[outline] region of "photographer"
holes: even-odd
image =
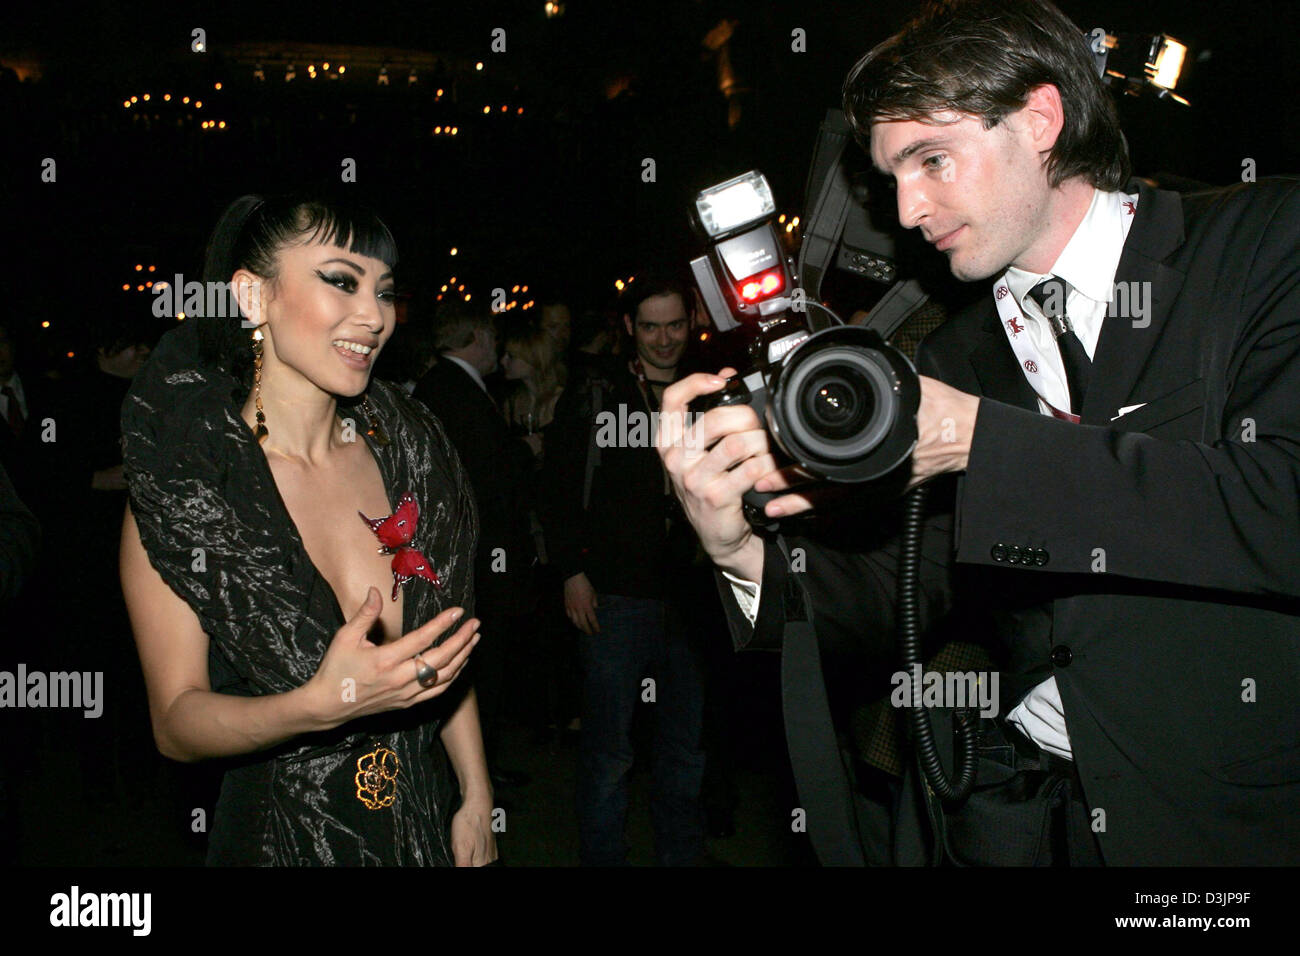
[[[845,84],[845,110],[878,169],[895,180],[900,223],[923,231],[960,279],[990,282],[990,296],[928,335],[917,354],[922,390],[909,488],[933,478],[921,569],[923,627],[945,621],[993,633],[1004,654],[999,722],[1008,794],[1046,778],[1063,782],[1042,833],[1022,834],[1024,818],[977,814],[978,801],[947,809],[949,833],[968,837],[948,855],[965,863],[1271,864],[1300,862],[1300,711],[1295,704],[1300,678],[1300,569],[1286,545],[1300,532],[1300,412],[1292,398],[1300,384],[1300,181],[1279,179],[1183,197],[1128,178],[1128,157],[1113,107],[1081,31],[1052,6],[1036,0],[972,0],[937,4],[861,60]],[[753,532],[740,510],[743,492],[792,489],[802,478],[776,462],[753,408],[742,405],[711,410],[688,433],[668,424],[694,397],[720,389],[723,378],[700,374],[669,388],[658,446],[677,493],[719,571],[737,644],[778,633],[795,613],[789,546],[804,548],[803,584],[819,643],[892,650],[896,540],[867,550]],[[801,515],[818,505],[816,491],[793,492],[767,504],[769,517]],[[925,811],[899,800],[894,846],[925,824]],[[976,791],[990,783],[983,759]]]

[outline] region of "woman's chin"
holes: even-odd
[[[371,376],[368,372],[363,376],[353,375],[334,382],[335,388],[326,389],[340,399],[352,399],[364,393],[369,386]]]

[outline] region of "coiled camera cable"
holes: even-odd
[[[924,512],[928,488],[921,483],[907,495],[904,506],[897,586],[897,634],[902,663],[912,682],[912,694],[909,721],[918,760],[927,783],[935,795],[946,804],[960,803],[970,794],[976,775],[978,736],[978,722],[967,708],[957,709],[954,721],[955,783],[947,776],[937,750],[928,711],[921,704],[920,665],[922,661],[919,603],[919,569],[924,522]]]

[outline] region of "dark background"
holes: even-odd
[[[752,167],[766,171],[784,211],[797,214],[818,125],[852,63],[915,10],[913,4],[801,2],[750,4],[680,0],[636,4],[568,2],[561,17],[547,18],[541,0],[476,4],[365,3],[333,6],[234,2],[200,8],[148,0],[127,7],[30,4],[9,11],[0,41],[0,61],[25,79],[0,81],[0,193],[7,272],[4,307],[20,326],[26,365],[56,367],[81,346],[80,332],[106,310],[147,314],[150,292],[137,293],[136,263],[157,266],[153,277],[197,276],[203,243],[222,206],[236,195],[338,181],[344,157],[357,160],[356,191],[392,225],[402,251],[402,281],[427,305],[453,274],[469,294],[528,284],[532,301],[558,297],[597,306],[649,256],[686,253],[686,218],[693,190]],[[1062,2],[1080,29],[1166,32],[1190,45],[1190,72],[1181,88],[1192,107],[1124,96],[1120,110],[1138,174],[1172,172],[1217,185],[1240,180],[1243,158],[1256,159],[1259,176],[1300,171],[1300,136],[1294,123],[1296,4],[1286,1],[1213,3]],[[727,17],[737,21],[726,50],[730,77],[704,38]],[[807,31],[807,53],[791,53],[791,29]],[[335,80],[321,69],[328,57],[352,66]],[[206,53],[189,50],[194,27],[206,29]],[[506,53],[490,52],[492,29],[506,30]],[[41,162],[57,161],[57,182],[41,183]],[[642,182],[642,159],[656,161],[657,182]],[[387,62],[391,83],[379,86],[377,64]],[[285,58],[295,59],[296,79],[284,82]],[[204,101],[201,110],[177,102],[182,94]],[[263,55],[264,82],[254,80],[255,57]],[[203,120],[227,121],[226,129],[202,130]],[[455,137],[432,133],[439,125],[459,128]],[[122,103],[149,91],[151,102]]]

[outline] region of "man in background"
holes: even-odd
[[[655,725],[651,811],[660,865],[695,865],[704,857],[704,835],[700,796],[705,761],[702,743],[703,675],[701,656],[689,638],[672,585],[694,558],[694,536],[674,500],[650,436],[649,421],[658,410],[664,390],[677,378],[689,337],[693,299],[686,284],[674,276],[639,275],[626,296],[624,324],[635,345],[635,359],[610,369],[607,379],[594,372],[585,387],[567,389],[557,408],[544,467],[542,517],[564,588],[566,613],[580,632],[583,687],[578,787],[580,854],[583,865],[614,866],[626,863],[625,826],[628,802],[628,779],[633,763],[632,723],[639,703],[648,704]],[[634,424],[624,435],[600,434],[600,424],[611,419]]]

